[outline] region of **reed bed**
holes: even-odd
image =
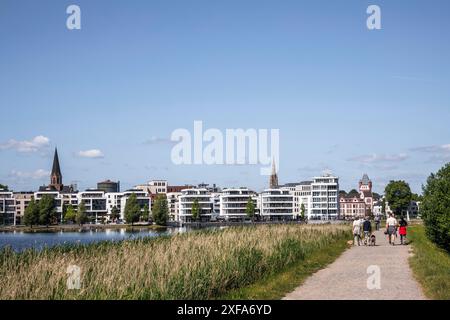
[[[20,253],[16,253],[7,248],[0,251],[0,299],[164,299],[176,300],[183,299],[213,299],[221,296],[230,290],[250,284],[262,278],[278,272],[336,241],[345,241],[349,236],[349,227],[344,225],[324,225],[320,226],[296,225],[263,225],[247,227],[236,227],[219,230],[201,231],[154,239],[129,240],[117,243],[105,242],[96,244],[55,247],[41,251],[29,250]],[[77,290],[69,290],[67,286],[67,269],[70,264],[81,267],[81,288]]]

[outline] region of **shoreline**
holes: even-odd
[[[138,224],[132,225],[128,224],[118,225],[89,225],[87,224],[82,226],[78,225],[70,225],[40,226],[33,227],[23,226],[6,226],[0,227],[0,232],[14,232],[37,233],[55,233],[64,231],[67,232],[81,232],[97,230],[120,229],[125,229],[129,230],[136,229],[163,230],[172,227],[170,226],[164,226],[144,224]]]

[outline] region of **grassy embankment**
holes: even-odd
[[[30,250],[18,254],[6,249],[0,252],[0,299],[213,299],[225,296],[234,292],[234,296],[245,297],[245,290],[236,295],[236,289],[261,284],[264,279],[278,298],[297,285],[300,280],[332,260],[340,252],[344,250],[345,244],[349,237],[349,227],[344,225],[309,226],[291,225],[265,225],[261,226],[227,228],[226,230],[201,231],[154,239],[143,239],[113,243],[103,243],[87,245],[59,247],[38,252]],[[67,276],[66,272],[69,265],[78,265],[81,269],[81,290],[67,290]],[[286,277],[290,282],[281,281],[281,286],[274,285],[273,279]],[[250,297],[261,297],[274,298],[274,296],[251,294]]]
[[[408,239],[410,240],[414,250],[414,256],[410,258],[410,265],[417,279],[421,285],[426,296],[431,299],[438,300],[450,300],[450,257],[449,253],[439,248],[426,237],[425,230],[423,225],[415,225],[409,229]]]

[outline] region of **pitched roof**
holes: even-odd
[[[370,181],[370,179],[367,174],[364,174],[361,180],[359,181],[364,185],[368,185]]]
[[[54,158],[53,163],[51,175],[57,175],[62,176],[60,168],[58,153],[57,152],[57,148],[55,148]]]

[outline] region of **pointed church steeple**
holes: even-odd
[[[275,159],[273,159],[272,162],[272,171],[269,182],[269,188],[271,189],[278,188],[279,185],[277,172],[276,169]]]
[[[59,191],[63,190],[62,177],[61,170],[60,168],[59,159],[58,155],[57,148],[55,148],[52,170],[51,175],[50,187],[51,187]]]

